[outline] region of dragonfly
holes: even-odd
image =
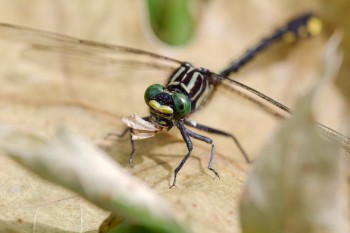
[[[192,138],[211,145],[209,160],[207,167],[216,177],[220,178],[219,174],[213,167],[215,143],[211,138],[195,132],[191,128],[211,134],[214,134],[232,139],[247,163],[251,162],[248,155],[239,141],[232,133],[204,125],[189,119],[191,115],[199,110],[210,101],[218,86],[223,86],[253,102],[274,116],[283,118],[292,113],[291,109],[255,89],[235,80],[230,77],[252,60],[258,54],[265,50],[272,44],[279,41],[294,41],[316,35],[321,32],[322,22],[318,17],[311,13],[306,13],[296,17],[274,31],[268,36],[264,38],[253,47],[245,52],[241,57],[233,62],[219,73],[212,72],[208,69],[196,67],[189,63],[154,53],[133,48],[80,39],[60,34],[15,25],[0,23],[0,37],[15,40],[29,44],[32,48],[50,53],[60,53],[63,58],[67,56],[84,62],[90,59],[106,62],[110,65],[125,64],[140,68],[149,67],[157,69],[168,69],[172,71],[164,85],[158,84],[151,84],[144,93],[144,100],[149,110],[149,116],[140,117],[135,114],[121,119],[127,126],[120,136],[130,135],[131,151],[128,164],[133,164],[133,157],[135,150],[135,141],[152,137],[162,132],[168,131],[174,127],[178,129],[187,147],[187,152],[174,171],[172,187],[176,186],[177,175],[192,153],[193,147]],[[324,125],[317,123],[324,135],[330,139],[340,142],[349,153],[350,151],[350,139],[336,131]],[[276,107],[281,111],[275,111],[270,105]]]

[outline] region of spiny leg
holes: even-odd
[[[134,139],[133,141],[132,139],[132,135],[131,133],[132,129],[128,127],[120,134],[114,133],[108,133],[105,137],[105,139],[107,139],[112,136],[114,136],[120,138],[124,137],[129,131],[130,133],[129,132],[130,137],[131,151],[128,162],[131,167],[133,164],[133,155],[135,151]]]
[[[107,140],[110,136],[111,138],[111,136],[120,138],[124,137],[129,131],[131,147],[131,151],[128,162],[131,167],[133,164],[133,155],[135,151],[134,139],[133,141],[132,139],[132,135],[131,133],[132,129],[128,127],[126,128],[125,128],[123,132],[121,134],[115,133],[109,133],[105,136],[105,140]]]
[[[133,155],[135,151],[134,139],[133,141],[132,139],[132,135],[131,133],[132,129],[128,127],[126,128],[125,128],[121,134],[115,133],[109,133],[105,136],[105,140],[107,140],[110,136],[111,138],[111,136],[120,138],[124,137],[129,131],[131,147],[131,151],[128,162],[131,167],[133,164]]]
[[[192,151],[193,147],[190,137],[206,142],[212,145],[209,162],[208,165],[208,169],[214,173],[219,179],[220,177],[218,173],[217,173],[215,169],[212,168],[212,166],[214,155],[214,149],[215,147],[213,142],[212,139],[206,137],[195,133],[185,128],[184,124],[184,120],[180,120],[177,125],[185,142],[188,149],[188,152],[180,163],[174,171],[174,179],[173,183],[171,187],[176,187],[176,178],[178,173],[181,169],[182,167],[189,157]]]
[[[130,130],[129,127],[126,127],[121,134],[115,133],[111,133],[111,132],[106,134],[105,138],[104,136],[105,140],[106,140],[112,136],[115,137],[121,138],[125,136]]]
[[[132,138],[132,128],[126,127],[121,134],[113,133],[108,133],[105,137],[105,139],[107,139],[111,136],[114,136],[120,138],[124,137],[129,131],[130,138],[131,150],[128,162],[131,167],[133,164],[133,155],[135,151],[135,144],[133,139]],[[141,118],[146,121],[149,121],[150,116],[146,116],[146,117]]]
[[[123,137],[125,135],[128,130],[129,129],[130,135],[131,151],[128,162],[131,167],[133,164],[133,157],[135,150],[135,144],[133,139],[132,138],[132,128],[127,128],[120,136],[121,137]],[[148,116],[144,117],[142,117],[143,120],[148,121],[150,117]]]
[[[184,120],[184,124],[197,129],[210,133],[232,138],[234,142],[240,151],[247,163],[251,163],[251,162],[247,154],[238,140],[234,135],[223,131],[212,128],[198,123],[194,121],[188,120]]]
[[[181,134],[186,144],[188,151],[188,152],[177,167],[175,168],[174,172],[174,176],[173,183],[170,188],[175,187],[176,187],[176,180],[178,172],[179,172],[189,157],[193,149],[192,141],[191,140],[188,134],[188,130],[186,129],[184,125],[183,120],[179,120],[176,125],[180,131]]]
[[[135,147],[134,140],[132,138],[131,130],[133,129],[130,129],[130,139],[131,147],[131,151],[128,162],[130,166],[133,166],[133,155],[135,151]]]
[[[221,76],[226,77],[233,73],[237,72],[240,68],[253,59],[257,54],[266,49],[269,45],[282,39],[288,42],[293,41],[298,38],[302,38],[310,36],[317,35],[321,31],[322,25],[322,21],[312,14],[308,13],[295,18],[290,21],[284,26],[277,29],[269,36],[263,39],[254,47],[245,52],[239,59],[230,64],[231,65],[219,73]]]
[[[215,146],[212,139],[209,138],[202,135],[197,134],[187,129],[187,132],[189,136],[195,138],[195,139],[203,141],[209,144],[211,144],[211,150],[210,157],[208,165],[208,169],[214,173],[216,177],[220,178],[219,174],[217,173],[215,169],[212,168],[212,165],[214,157],[214,150]]]

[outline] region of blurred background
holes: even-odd
[[[304,12],[314,12],[323,20],[325,30],[321,35],[298,43],[286,45],[281,44],[260,55],[234,77],[248,85],[291,107],[295,99],[316,81],[320,73],[319,60],[325,43],[334,31],[338,30],[343,34],[342,51],[344,59],[336,84],[349,106],[350,100],[350,83],[349,79],[350,65],[350,17],[348,13],[350,2],[345,0],[330,1],[320,0],[285,0],[281,1],[261,0],[234,1],[230,0],[212,1],[208,0],[140,1],[106,0],[33,0],[29,1],[15,0],[0,0],[0,22],[30,27],[89,40],[132,47],[191,62],[196,65],[219,71],[264,37],[290,19]],[[150,81],[165,83],[166,77],[156,73],[146,73],[136,67],[137,72],[113,69],[103,72],[103,67],[99,67],[93,72],[83,74],[87,76],[93,75],[95,79],[78,81],[78,86],[74,86],[92,105],[99,106],[115,115],[107,116],[83,115],[75,109],[60,108],[40,111],[44,105],[29,106],[10,95],[0,94],[0,122],[48,137],[59,124],[63,123],[98,142],[107,132],[124,128],[119,118],[135,112],[140,115],[148,113],[143,101],[143,91]],[[25,229],[33,229],[32,222],[44,224],[48,221],[54,227],[51,232],[70,232],[79,229],[80,214],[74,195],[63,190],[57,191],[33,177],[2,155],[0,166],[0,180],[5,182],[0,187],[0,204],[5,211],[1,211],[1,219],[19,224],[28,223]],[[252,105],[224,91],[217,94],[208,106],[193,116],[194,120],[235,133],[253,158],[278,122]],[[49,67],[33,65],[30,59],[23,57],[0,41],[0,75],[8,81],[14,77],[44,80],[58,76],[75,76],[75,70],[64,70],[53,72]],[[227,187],[236,186],[235,202],[245,179],[247,169],[235,148],[232,154],[232,142],[215,137],[218,158],[215,162],[219,171],[226,170],[229,162],[234,168],[229,175],[236,183],[227,183]],[[143,155],[134,162],[147,164],[136,168],[132,171],[159,192],[168,190],[168,183],[164,182],[181,157],[169,158],[169,162],[174,162],[170,168],[156,168],[149,173],[147,169],[160,161],[150,161]],[[344,104],[339,93],[333,90],[328,92],[319,101],[322,122],[337,129],[343,126],[338,119],[344,117]],[[175,150],[185,151],[182,142],[167,147],[167,143],[180,142],[178,132],[170,132],[170,139],[159,138],[146,142],[140,142],[141,154],[147,155],[149,149],[157,149],[155,154],[167,154]],[[78,207],[84,209],[87,224],[82,232],[94,232],[107,214],[80,200]],[[124,159],[115,158],[125,166],[130,145],[126,142],[117,150],[110,149],[112,156],[121,153]],[[231,227],[225,228],[226,232],[239,232],[238,213],[232,213],[227,221],[234,219]],[[64,211],[71,207],[76,217],[70,218],[71,222],[62,227],[62,222],[67,222]],[[201,158],[207,158],[208,148],[200,143],[196,143]],[[44,93],[59,93],[57,101],[66,101],[66,92],[58,92],[55,88]],[[184,173],[190,176],[198,169],[197,161],[190,161],[188,167],[195,167]],[[197,229],[211,229],[217,222],[211,221]],[[36,215],[40,208],[46,208],[42,215]],[[40,96],[33,100],[44,101],[45,97]],[[202,159],[201,164],[206,167],[207,159]],[[164,174],[154,178],[153,173]],[[24,93],[16,93],[17,98]]]
[[[164,1],[155,0],[143,1],[132,1],[128,3],[121,1],[64,1],[36,0],[28,2],[0,0],[2,13],[0,17],[1,22],[16,24],[71,35],[76,37],[149,50],[179,59],[186,60],[198,65],[218,71],[234,58],[238,58],[246,49],[253,45],[261,38],[292,17],[306,11],[314,12],[321,17],[325,25],[324,38],[336,30],[342,31],[344,38],[342,45],[344,53],[344,62],[337,82],[344,95],[349,99],[348,69],[350,62],[347,53],[349,47],[348,30],[350,21],[346,12],[348,1],[341,0],[330,3],[322,0],[296,1],[285,0],[281,2],[252,0],[243,2],[235,1],[224,1],[218,2],[202,0],[188,1],[184,0]],[[285,49],[278,48],[273,52],[264,56],[262,60],[274,60],[277,55],[279,58],[292,59],[284,53]],[[247,67],[248,72],[253,70]],[[274,83],[266,80],[265,83]]]

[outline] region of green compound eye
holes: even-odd
[[[164,91],[164,87],[162,85],[158,84],[154,84],[150,86],[146,89],[144,96],[144,99],[146,103],[147,105],[151,99],[152,99],[157,95],[163,92]]]
[[[191,103],[187,96],[181,93],[176,93],[172,95],[174,106],[175,113],[174,114],[176,118],[183,118],[187,116],[191,111]]]

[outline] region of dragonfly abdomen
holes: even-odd
[[[216,86],[219,82],[219,80],[214,79],[210,72],[208,70],[201,68],[194,68],[191,64],[185,63],[173,72],[168,81],[166,85],[166,89],[173,92],[181,92],[186,95],[190,99],[191,103],[191,113],[197,110],[204,105],[205,102],[210,98],[214,91]]]

